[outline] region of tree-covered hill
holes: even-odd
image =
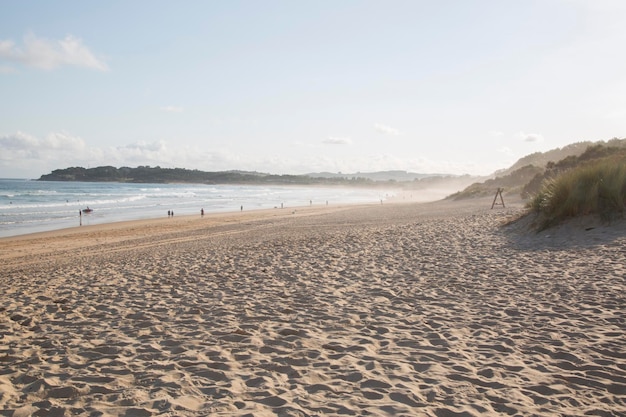
[[[460,190],[475,181],[480,177],[446,175],[405,173],[401,175],[396,171],[363,174],[327,175],[320,174],[296,175],[279,175],[246,171],[227,171],[209,172],[179,168],[167,168],[144,166],[133,168],[126,167],[118,168],[111,166],[103,166],[93,168],[73,167],[54,170],[52,173],[40,176],[39,181],[68,181],[101,182],[154,183],[191,183],[214,184],[250,184],[254,185],[263,184],[288,185],[330,185],[372,187],[392,187],[413,190],[438,189]]]
[[[346,184],[373,185],[374,181],[364,178],[339,179],[315,178],[304,175],[277,175],[244,171],[229,171],[209,172],[179,168],[167,168],[144,166],[140,166],[136,168],[124,167],[118,168],[111,166],[103,166],[93,168],[73,167],[54,170],[49,174],[40,176],[39,181],[69,181],[102,182],[155,183],[193,183],[216,184],[329,184]]]
[[[545,181],[571,169],[575,168],[587,162],[626,150],[626,139],[615,138],[606,142],[602,141],[594,142],[580,142],[543,153],[533,153],[520,159],[508,169],[500,171],[492,178],[482,182],[476,182],[461,191],[450,196],[453,199],[461,199],[493,195],[498,188],[503,188],[506,195],[519,195],[525,199],[531,198],[538,192]]]

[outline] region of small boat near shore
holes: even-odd
[[[93,209],[92,209],[88,207],[87,208],[82,210],[83,213],[89,213],[93,212]]]

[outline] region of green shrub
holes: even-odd
[[[546,180],[541,189],[529,203],[529,208],[539,215],[538,230],[543,230],[552,226],[567,218],[593,214],[599,215],[603,221],[610,221],[619,217],[623,217],[626,203],[626,157],[622,155],[614,155],[590,162],[567,171],[556,177]]]

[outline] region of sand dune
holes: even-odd
[[[263,212],[137,222],[85,228],[0,240],[0,286],[0,416],[206,416],[367,416],[592,415],[626,415],[626,229],[622,222],[611,227],[571,225],[539,234],[527,233],[522,223],[500,226],[520,212],[520,203],[490,211],[490,200],[461,203],[397,204]]]

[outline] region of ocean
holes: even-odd
[[[328,187],[180,184],[147,184],[39,181],[15,179],[0,179],[0,237],[6,237],[55,230],[82,225],[92,225],[122,221],[155,218],[167,216],[168,211],[173,211],[175,216],[199,214],[202,208],[205,213],[228,212],[273,208],[293,208],[312,205],[368,203],[375,203],[393,196],[393,190],[356,188]],[[79,215],[82,209],[91,208],[92,212]]]

